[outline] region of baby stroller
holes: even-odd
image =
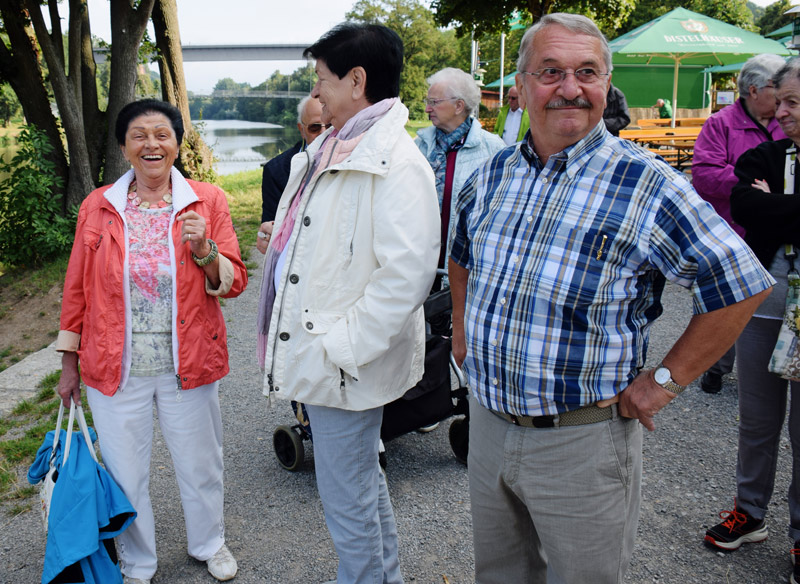
[[[465,376],[454,360],[451,350],[451,317],[452,305],[449,288],[430,294],[423,305],[428,332],[426,340],[425,370],[421,381],[398,399],[384,407],[381,435],[382,442],[387,442],[397,437],[437,423],[453,416],[461,416],[452,421],[449,428],[449,441],[456,459],[465,464],[467,460],[469,431],[468,390]],[[292,426],[284,425],[278,426],[273,433],[273,445],[277,459],[286,470],[295,471],[299,469],[304,460],[305,451],[303,441],[314,439],[304,405],[291,402],[298,423]],[[387,465],[385,456],[382,450],[379,454],[382,466]],[[455,388],[451,380],[451,370],[455,376]]]

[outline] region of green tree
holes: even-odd
[[[382,24],[395,31],[404,43],[404,67],[401,77],[400,98],[409,107],[411,119],[421,119],[425,117],[423,100],[427,92],[426,78],[438,70],[454,63],[457,57],[457,49],[451,33],[444,33],[437,29],[432,13],[417,0],[359,0],[345,17],[349,20],[370,23]]]
[[[508,32],[508,21],[515,12],[530,17],[530,22],[536,22],[545,14],[557,12],[566,12],[583,14],[593,19],[606,35],[614,31],[624,23],[636,4],[636,0],[608,0],[601,2],[590,0],[506,0],[502,1],[470,0],[432,0],[431,7],[435,13],[436,22],[442,26],[455,25],[459,36],[474,34],[480,37],[488,33]]]
[[[780,0],[768,6],[763,11],[763,15],[756,20],[756,24],[760,30],[761,34],[763,35],[778,29],[792,22],[794,18],[795,14],[784,15],[784,13],[792,7],[792,0]]]
[[[692,0],[688,2],[681,0],[639,0],[635,9],[625,24],[618,29],[609,39],[624,34],[676,8],[681,7],[739,27],[746,30],[757,31],[752,12],[747,8],[745,0]]]
[[[11,119],[17,115],[21,110],[21,104],[9,84],[3,83],[0,87],[0,117],[3,121],[3,126],[7,127]]]

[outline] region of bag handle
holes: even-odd
[[[74,422],[77,414],[78,423],[85,441],[93,459],[98,462],[92,441],[81,405],[75,403],[72,397],[70,397],[70,412],[66,438],[62,460],[62,468],[67,460],[69,455],[71,442],[73,433]],[[63,409],[63,401],[62,406]],[[59,428],[60,431],[60,423]]]
[[[64,409],[64,405],[62,400],[60,403],[58,415],[55,429],[53,442],[50,459],[51,466],[56,455],[56,450],[59,442],[60,436],[60,431],[63,419]]]

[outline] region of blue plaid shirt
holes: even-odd
[[[770,287],[774,282],[742,240],[692,188],[687,180],[658,158],[633,143],[609,135],[601,121],[585,138],[550,158],[543,167],[526,140],[497,154],[471,176],[459,195],[451,259],[469,271],[465,316],[467,351],[465,367],[473,393],[481,404],[492,410],[517,415],[554,414],[613,397],[629,384],[645,364],[650,325],[662,313],[661,296],[666,279],[692,290],[695,314],[731,305]]]

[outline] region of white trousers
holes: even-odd
[[[149,485],[153,430],[153,406],[155,402],[159,424],[173,462],[183,506],[189,554],[200,561],[206,561],[224,545],[222,427],[217,382],[189,390],[178,390],[175,375],[167,374],[154,377],[131,377],[125,386],[110,397],[88,387],[87,395],[99,441],[104,465],[126,495],[138,514],[131,526],[117,538],[122,573],[130,577],[144,579],[152,578],[157,568],[154,519],[149,491]]]

